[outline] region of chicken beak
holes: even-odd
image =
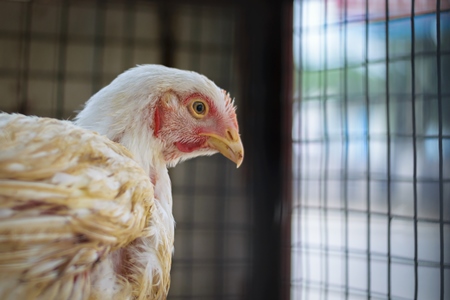
[[[227,129],[226,132],[225,137],[212,133],[202,133],[201,135],[208,137],[207,144],[212,148],[218,151],[227,158],[236,163],[238,169],[241,164],[242,164],[244,156],[244,151],[242,142],[237,131],[233,129]]]

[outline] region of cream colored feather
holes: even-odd
[[[142,266],[132,260],[134,253],[139,253],[139,248],[153,235],[151,226],[147,226],[154,210],[153,187],[148,177],[133,159],[129,151],[122,146],[96,134],[65,121],[17,115],[0,114],[0,299],[159,299],[164,299],[168,289],[171,254],[161,249],[160,255],[165,255],[166,267],[163,272],[154,274],[154,278],[147,278],[151,271],[143,275]],[[115,277],[113,291],[107,291],[101,283],[105,276]]]

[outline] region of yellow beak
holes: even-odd
[[[227,129],[226,132],[225,137],[212,133],[205,133],[199,134],[208,137],[207,143],[210,147],[219,151],[223,155],[227,158],[236,163],[238,169],[241,164],[242,164],[244,156],[244,151],[242,142],[237,131],[233,129]]]

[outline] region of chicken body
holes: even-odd
[[[232,102],[228,95],[205,77],[196,73],[152,65],[137,67],[124,73],[90,99],[73,124],[66,121],[16,115],[0,114],[0,299],[166,299],[170,283],[170,270],[174,236],[174,220],[172,214],[172,196],[167,167],[189,158],[220,152],[238,165],[242,162],[243,152]]]
[[[87,299],[109,299],[146,298],[135,294],[147,295],[141,285],[144,279],[151,284],[154,280],[147,277],[133,261],[120,258],[125,255],[134,255],[133,251],[139,252],[140,241],[156,234],[148,225],[157,220],[152,184],[140,166],[133,160],[130,152],[124,147],[88,130],[84,130],[66,121],[16,115],[0,114],[0,299]],[[165,272],[154,273],[155,281],[167,275],[170,264],[170,253],[159,253],[160,249],[154,249],[155,255],[166,255]],[[113,267],[114,260],[122,260]]]

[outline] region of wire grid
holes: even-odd
[[[293,182],[291,299],[450,299],[450,37],[450,3],[446,1],[403,1],[399,0],[373,1],[333,1],[295,0],[294,5],[294,30],[295,94],[293,114]]]
[[[137,64],[170,62],[175,67],[197,71],[214,80],[218,86],[227,89],[236,100],[238,107],[240,102],[235,65],[234,35],[236,18],[233,8],[191,5],[187,4],[169,6],[165,3],[154,1],[45,1],[13,2],[0,0],[0,110],[50,117],[72,118],[88,98],[123,71]],[[170,171],[173,185],[174,213],[176,221],[175,252],[172,269],[172,282],[169,299],[241,299],[249,276],[250,254],[249,235],[251,224],[250,207],[245,198],[245,180],[242,169],[238,170],[224,158],[217,155],[209,158],[191,160]]]

